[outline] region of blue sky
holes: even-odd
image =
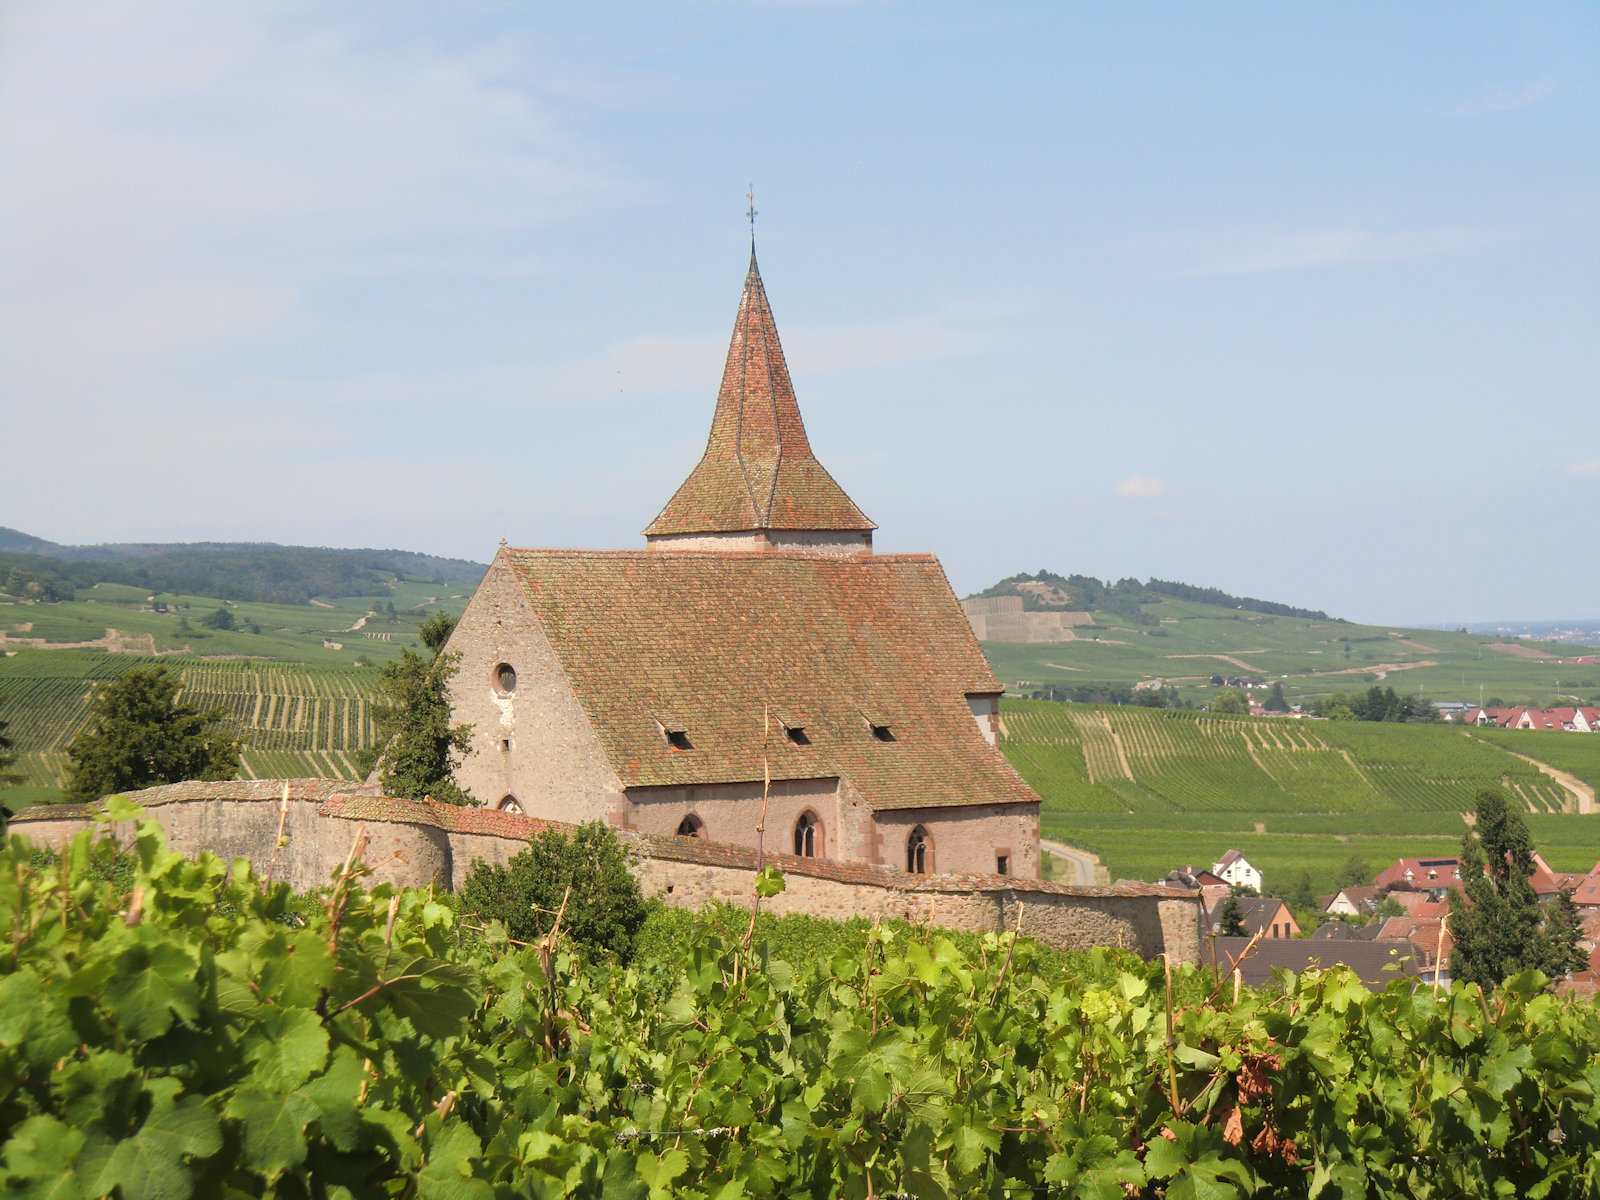
[[[879,549],[936,551],[962,594],[1022,569],[1173,578],[1382,622],[1600,616],[1600,7],[1590,3],[1405,5],[474,4],[58,3],[0,5],[0,383],[5,399],[0,523],[60,541],[221,539],[402,547],[486,560],[498,544],[630,547],[701,451],[748,251],[744,185],[755,182],[760,260],[815,450],[877,523]]]

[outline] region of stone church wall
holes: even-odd
[[[446,651],[462,653],[461,668],[449,687],[455,720],[473,725],[470,751],[455,773],[457,781],[485,806],[497,808],[507,796],[514,798],[523,813],[539,818],[577,823],[593,819],[612,819],[627,806],[620,785],[562,668],[503,556],[497,556],[448,642]],[[516,672],[515,688],[508,694],[500,686],[494,670],[503,662]]]
[[[942,809],[887,810],[873,814],[879,835],[877,861],[897,870],[905,868],[907,840],[918,825],[926,830],[930,845],[928,871],[936,873],[994,873],[997,869],[997,855],[1004,854],[1009,859],[1008,874],[1024,879],[1038,879],[1041,870],[1038,856],[1039,818],[1038,805],[992,805]]]

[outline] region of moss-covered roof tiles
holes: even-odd
[[[708,443],[702,459],[644,533],[650,536],[762,530],[867,531],[875,528],[812,454],[753,250],[730,345]]]
[[[506,549],[508,561],[613,767],[627,788],[760,781],[764,753],[773,779],[847,778],[875,809],[895,809],[990,803],[1037,803],[1038,798],[981,734],[965,697],[1001,691],[935,558],[925,555],[837,555],[778,552],[562,551]],[[802,729],[809,745],[791,743],[784,726]],[[670,745],[667,733],[683,733],[689,749]],[[887,726],[888,741],[874,735],[872,725]],[[763,751],[763,710],[770,714]]]

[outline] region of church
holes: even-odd
[[[462,656],[451,686],[454,720],[472,725],[472,742],[456,780],[486,806],[557,822],[604,820],[623,829],[924,874],[957,872],[1039,878],[1039,799],[998,751],[1000,686],[935,556],[874,553],[869,521],[811,451],[753,249],[705,450],[697,466],[644,531],[645,546],[631,550],[516,549],[502,545],[445,648]]]

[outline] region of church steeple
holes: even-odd
[[[649,544],[703,547],[749,545],[860,551],[870,549],[872,524],[814,457],[806,434],[752,245],[751,259],[733,331],[706,450],[692,473],[645,531]]]

